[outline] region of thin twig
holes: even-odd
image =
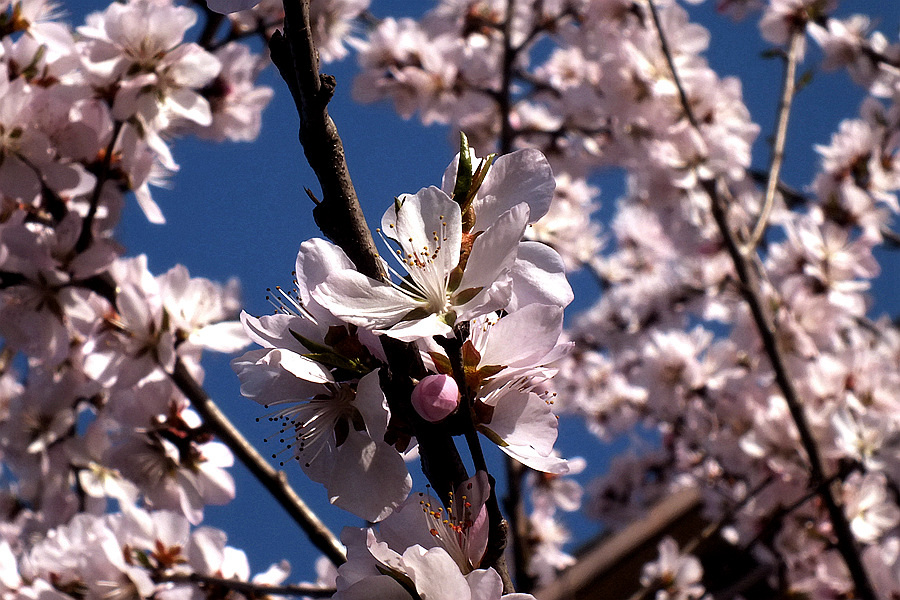
[[[781,194],[789,208],[801,207],[815,202],[814,199],[805,195],[800,191],[779,180],[777,183],[777,191]],[[885,248],[893,250],[900,248],[900,233],[895,232],[886,225],[880,226],[880,233],[883,239]],[[751,177],[758,182],[762,182],[766,181],[766,174],[760,171],[749,171]],[[826,213],[826,218],[830,218]]]
[[[900,234],[892,230],[886,226],[881,227],[881,234],[884,238],[885,244],[888,248],[895,249],[900,248]]]
[[[0,344],[0,375],[6,374],[15,357],[16,353],[15,350],[4,344]]]
[[[837,548],[845,561],[859,597],[863,600],[875,600],[876,596],[870,580],[862,563],[859,550],[845,514],[828,485],[821,485],[827,478],[817,443],[805,415],[802,402],[790,376],[777,338],[771,318],[763,304],[763,295],[757,273],[752,267],[746,255],[742,251],[728,222],[725,206],[719,193],[719,180],[701,179],[700,184],[710,198],[712,215],[717,225],[740,281],[742,295],[749,308],[767,356],[773,369],[776,383],[787,404],[809,462],[811,486],[819,489],[819,495],[826,507],[837,541]],[[647,0],[660,43],[682,102],[682,107],[690,123],[699,131],[698,124],[679,76],[658,15],[654,0]]]
[[[306,596],[312,598],[329,598],[337,592],[334,588],[327,588],[316,585],[307,584],[287,585],[272,585],[255,583],[204,575],[196,573],[180,574],[165,575],[155,578],[157,582],[180,583],[192,584],[206,590],[210,588],[222,588],[235,591],[253,598],[258,598],[275,595]]]
[[[844,473],[837,473],[814,489],[807,490],[805,494],[787,506],[778,509],[774,516],[758,531],[756,535],[747,542],[742,545],[745,551],[749,551],[757,544],[771,536],[786,516],[796,511],[805,504],[820,494],[820,488],[824,486],[830,486],[835,482],[843,479]]]
[[[109,178],[115,147],[124,124],[122,121],[116,121],[108,144],[105,151],[95,186],[90,200],[88,212],[82,224],[82,229],[74,247],[75,253],[83,253],[90,245],[93,239],[93,223],[98,209],[103,186]]]
[[[199,8],[204,14],[205,18],[205,22],[204,27],[197,39],[197,44],[207,49],[214,47],[215,34],[225,20],[225,15],[212,11],[204,0],[194,0],[193,4]]]
[[[804,206],[812,202],[813,199],[805,195],[799,190],[789,185],[782,180],[776,182],[777,192],[781,194],[787,206],[792,209],[798,207]],[[765,171],[752,169],[747,172],[753,181],[760,184],[768,182],[768,175]]]
[[[475,465],[476,470],[483,471],[488,474],[491,489],[486,505],[489,522],[489,537],[486,551],[481,566],[490,566],[499,574],[503,583],[503,594],[510,594],[517,590],[509,574],[504,552],[508,542],[508,533],[509,527],[500,510],[496,490],[495,478],[489,474],[478,434],[473,427],[466,431],[465,438]]]
[[[745,245],[744,251],[748,254],[755,251],[766,230],[778,186],[781,168],[783,164],[786,136],[792,102],[796,89],[796,72],[805,36],[803,29],[796,29],[792,32],[786,58],[785,70],[776,128],[763,206],[757,222],[750,236]]]
[[[486,472],[490,485],[490,493],[485,505],[487,510],[489,531],[487,546],[480,566],[494,568],[500,576],[503,583],[504,594],[514,593],[516,589],[509,573],[504,554],[508,540],[509,527],[500,510],[494,477],[490,474],[472,416],[475,399],[475,394],[466,381],[463,353],[463,345],[468,335],[468,326],[457,326],[454,332],[455,338],[435,339],[446,351],[452,368],[454,377],[461,393],[461,404],[464,409],[460,411],[462,430],[476,471]]]
[[[191,402],[193,407],[200,415],[207,426],[230,448],[263,486],[300,526],[313,544],[337,566],[346,562],[346,553],[337,538],[306,504],[289,484],[284,473],[273,468],[246,438],[237,429],[219,409],[215,403],[189,373],[182,361],[178,359],[171,377],[179,389]]]

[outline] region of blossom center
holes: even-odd
[[[469,532],[474,525],[475,520],[472,514],[472,506],[465,494],[459,496],[449,491],[450,504],[446,511],[442,506],[434,507],[431,498],[419,502],[426,516],[426,520],[430,533],[441,547],[445,550],[457,564],[464,575],[474,570],[476,566],[472,562],[469,557]]]
[[[338,447],[344,443],[349,435],[351,428],[357,431],[365,430],[365,424],[362,416],[353,404],[356,396],[356,390],[354,386],[344,383],[326,384],[326,392],[304,401],[288,400],[278,402],[292,404],[269,416],[269,421],[279,421],[281,425],[278,435],[282,436],[291,431],[295,441],[290,442],[288,437],[279,437],[279,441],[286,444],[285,450],[293,450],[297,461],[309,467],[326,447]]]

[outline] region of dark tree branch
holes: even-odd
[[[333,77],[319,74],[317,52],[312,42],[309,18],[309,0],[284,0],[285,20],[283,33],[275,32],[269,45],[273,61],[291,91],[300,119],[300,138],[306,157],[322,187],[322,201],[313,210],[315,221],[322,232],[345,251],[360,272],[375,279],[383,279],[384,275],[373,240],[362,211],[346,163],[343,146],[336,126],[329,115],[327,106],[334,92],[335,82]]]
[[[332,588],[326,588],[315,585],[274,585],[260,584],[205,575],[197,573],[189,574],[180,574],[164,575],[156,578],[156,582],[185,583],[192,584],[207,592],[218,590],[232,590],[253,598],[261,598],[274,595],[306,596],[312,598],[330,598],[337,591]],[[221,597],[211,593],[210,597]]]
[[[526,574],[527,557],[530,553],[529,526],[522,502],[520,488],[523,468],[510,466],[510,460],[507,456],[507,496],[504,503],[511,522],[507,523],[502,516],[493,486],[491,492],[492,509],[497,515],[496,531],[492,530],[491,535],[494,547],[501,545],[498,560],[504,560],[498,567],[504,582],[504,592],[508,593],[514,590],[502,551],[508,542],[508,533],[511,526],[513,533],[513,555],[515,574],[520,586],[526,591],[533,587]],[[515,0],[507,0],[501,33],[503,48],[501,80],[500,89],[495,99],[497,103],[500,120],[500,136],[498,142],[498,150],[501,155],[511,152],[517,134],[511,122],[513,80],[516,74],[515,65],[519,54],[537,34],[538,27],[529,35],[529,39],[517,47],[513,43],[512,37],[513,29],[512,22],[515,9]],[[473,430],[472,435],[466,437],[469,444],[478,442],[477,435]]]
[[[215,46],[214,40],[217,32],[221,25],[226,19],[224,15],[211,10],[205,0],[194,0],[193,4],[202,12],[204,13],[205,21],[203,29],[197,39],[197,43],[201,46],[208,49]]]
[[[106,147],[94,189],[90,200],[88,212],[82,224],[82,229],[74,247],[75,253],[83,253],[90,245],[93,240],[93,224],[98,209],[103,187],[109,178],[116,144],[124,124],[120,121],[116,121],[109,143]]]
[[[461,408],[459,412],[461,424],[469,451],[476,471],[483,471],[488,477],[490,485],[490,493],[485,505],[487,510],[489,526],[488,542],[481,566],[494,568],[500,575],[503,582],[504,593],[511,593],[516,590],[509,573],[504,554],[508,541],[509,526],[500,510],[496,489],[496,479],[490,474],[473,419],[475,393],[469,386],[466,379],[462,348],[468,335],[468,328],[459,326],[455,328],[455,339],[435,339],[446,350],[453,372],[454,378],[461,393]]]
[[[490,487],[490,494],[487,500],[486,505],[490,528],[487,546],[481,567],[490,566],[499,573],[503,583],[503,594],[509,594],[516,591],[514,584],[510,576],[504,553],[508,542],[509,525],[501,513],[496,492],[496,482],[494,477],[489,474],[478,434],[473,428],[466,431],[465,437],[475,465],[476,470],[484,471],[488,476]]]
[[[498,149],[500,154],[509,153],[512,149],[514,134],[510,120],[512,103],[511,92],[514,67],[517,55],[517,49],[512,46],[512,20],[514,12],[515,0],[507,0],[504,21],[502,27],[503,51],[501,82],[501,88],[498,97],[498,108],[501,120],[501,129]]]
[[[522,489],[524,478],[528,469],[519,462],[504,453],[504,460],[506,467],[507,490],[504,502],[504,507],[508,516],[512,533],[513,568],[519,591],[527,593],[534,589],[535,579],[527,574],[527,566],[533,552],[531,541],[531,527],[526,513],[522,496]]]

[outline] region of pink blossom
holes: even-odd
[[[454,412],[459,405],[459,390],[454,379],[447,375],[428,375],[417,384],[412,393],[411,400],[413,407],[420,416],[430,422],[439,422]]]

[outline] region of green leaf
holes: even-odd
[[[154,567],[153,563],[150,560],[146,553],[142,551],[134,550],[132,555],[135,561],[139,563],[144,567],[148,569],[153,569]]]
[[[432,351],[429,353],[435,365],[435,369],[439,372],[437,373],[452,375],[452,366],[449,360],[449,358],[438,352]]]
[[[451,327],[455,325],[457,317],[457,312],[451,310],[440,316],[440,320],[446,324]]]
[[[477,169],[473,177],[473,181],[463,204],[461,204],[461,208],[464,213],[469,209],[489,170],[498,154],[494,153],[484,158],[480,161]]]
[[[447,284],[448,291],[453,292],[456,290],[461,282],[464,271],[459,264],[451,271],[448,281],[448,286]]]
[[[307,349],[315,353],[331,353],[332,349],[322,344],[315,342],[290,329],[288,330],[296,340]]]
[[[462,203],[467,196],[472,184],[472,178],[473,174],[470,150],[466,136],[461,130],[460,135],[460,141],[459,160],[457,168],[457,174],[453,194],[453,200],[462,206]]]
[[[335,445],[336,447],[340,447],[348,438],[350,429],[350,423],[344,418],[339,418],[334,422]]]
[[[483,286],[478,287],[468,288],[454,295],[453,302],[454,306],[460,306],[465,304],[471,300],[483,290]]]
[[[480,379],[484,380],[495,375],[507,367],[500,365],[488,365],[478,369],[477,373]]]
[[[401,322],[416,320],[422,319],[428,317],[432,312],[426,308],[422,307],[417,307],[409,312],[400,319],[400,323]]]
[[[507,447],[510,445],[504,441],[498,434],[489,428],[483,425],[478,425],[477,429],[491,441],[497,445],[501,447]]]
[[[366,431],[366,427],[364,419],[362,415],[358,410],[354,408],[350,417],[350,420],[354,430],[362,432],[362,431]]]
[[[301,354],[303,356],[328,367],[333,368],[338,368],[356,372],[366,373],[365,368],[357,362],[330,351],[319,353],[311,353]]]
[[[466,366],[475,367],[481,361],[481,355],[471,340],[466,340],[461,347],[461,353],[463,364]]]

